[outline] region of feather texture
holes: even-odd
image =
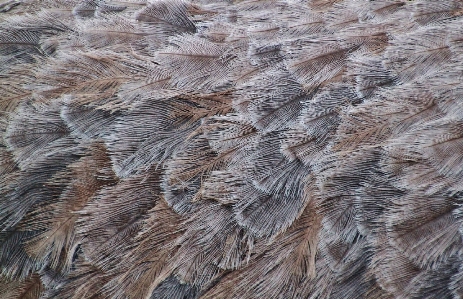
[[[117,299],[279,298],[322,299],[462,298],[463,294],[463,211],[463,63],[462,1],[254,0],[227,1],[209,0],[5,0],[0,2],[0,298]]]

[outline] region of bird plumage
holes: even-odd
[[[255,0],[231,1],[123,0],[3,0],[0,9],[0,298],[93,298],[202,299],[229,298],[461,298],[463,275],[462,237],[463,129],[463,6],[461,1]]]

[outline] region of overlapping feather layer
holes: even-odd
[[[459,1],[255,0],[231,1],[129,0],[125,1],[69,0],[2,0],[0,8],[0,298],[28,298],[152,298],[183,299],[204,298],[461,298],[463,294],[463,4]]]

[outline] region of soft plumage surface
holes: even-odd
[[[327,298],[462,298],[463,292],[463,5],[461,1],[259,0],[232,1],[130,0],[1,0],[0,9],[0,298],[116,299]]]

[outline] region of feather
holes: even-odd
[[[70,134],[78,138],[89,139],[99,137],[103,137],[103,135],[107,134],[105,128],[113,124],[119,115],[118,113],[113,113],[103,110],[95,110],[88,106],[79,106],[70,104],[72,105],[66,105],[61,108],[60,116],[64,121],[69,129]]]
[[[256,178],[253,182],[246,185],[240,190],[236,190],[235,192],[243,195],[234,207],[237,223],[247,228],[255,235],[259,237],[264,236],[272,236],[288,228],[299,215],[299,211],[308,204],[311,198],[303,192],[305,184],[313,184],[309,172],[297,161],[275,166],[276,168]],[[277,182],[269,179],[274,177],[280,178]],[[258,161],[255,165],[256,169],[259,166]]]
[[[338,30],[351,27],[356,25],[359,21],[359,7],[351,3],[347,3],[342,1],[332,0],[324,0],[327,2],[331,2],[331,7],[327,7],[327,11],[323,15],[329,29],[334,30]],[[323,0],[319,1],[322,2]]]
[[[142,101],[148,99],[158,99],[178,95],[181,91],[172,90],[170,82],[171,77],[169,71],[159,67],[154,63],[145,63],[144,69],[145,67],[144,73],[146,73],[146,77],[142,80],[132,81],[134,80],[127,81],[121,85],[118,91],[117,96],[121,103],[121,107],[131,107],[137,104],[138,101]],[[110,103],[115,106],[115,103]]]
[[[76,268],[75,270],[71,272],[66,280],[59,282],[58,286],[53,290],[47,290],[45,298],[49,299],[59,296],[64,299],[90,298],[103,299],[105,295],[101,291],[104,283],[110,279],[105,273],[96,267],[85,261],[81,257],[76,260],[74,264]]]
[[[462,274],[461,270],[462,272],[461,265],[456,272],[453,275],[449,284],[448,283],[448,287],[454,297],[458,297],[462,295],[461,284]],[[455,263],[458,264],[458,261]]]
[[[75,15],[81,17],[93,17],[95,13],[98,6],[97,2],[93,0],[87,0],[85,1],[77,2],[72,11],[73,15]]]
[[[110,178],[98,177],[103,174],[103,169],[108,167],[109,158],[105,154],[104,147],[97,144],[90,148],[90,154],[67,166],[68,171],[63,173],[56,174],[53,179],[59,182],[56,187],[60,188],[61,181],[68,177],[74,178],[63,191],[57,201],[42,205],[23,221],[21,225],[33,229],[40,229],[40,233],[26,243],[25,248],[29,255],[54,270],[65,272],[69,271],[74,253],[78,243],[75,237],[75,230],[78,219],[77,213],[104,184],[112,183]],[[52,182],[50,188],[54,187]]]
[[[3,229],[0,232],[0,262],[2,266],[1,270],[2,280],[6,280],[14,285],[14,283],[23,281],[40,268],[36,264],[27,254],[23,247],[23,243],[31,238],[35,235],[34,232],[17,231],[12,228],[7,230]]]
[[[207,91],[221,86],[227,83],[227,75],[229,74],[234,55],[225,47],[194,36],[184,35],[169,39],[172,46],[160,50],[157,54],[157,61],[163,68],[172,70],[175,74],[172,78],[172,80],[178,88],[189,88],[198,87]]]
[[[35,275],[22,282],[12,281],[3,281],[5,280],[0,281],[0,285],[2,288],[2,296],[5,296],[5,298],[18,299],[39,299],[44,289],[42,282],[39,275]]]
[[[371,263],[373,267],[371,268],[381,288],[382,288],[394,296],[394,298],[399,297],[401,293],[405,290],[407,286],[413,279],[413,278],[421,273],[420,269],[404,256],[400,251],[389,245],[386,234],[383,229],[375,239],[373,245],[375,248],[375,253],[372,259]]]
[[[190,8],[190,4],[180,0],[176,0],[174,1],[158,1],[149,5],[136,13],[135,19],[143,25],[141,25],[144,31],[163,42],[170,36],[187,33],[192,33],[196,32],[196,27],[190,18],[189,12]]]
[[[342,242],[350,244],[359,236],[359,228],[357,220],[360,218],[359,212],[356,208],[357,202],[356,198],[357,190],[361,188],[367,184],[377,176],[379,172],[379,163],[380,151],[372,149],[343,155],[342,163],[337,163],[330,160],[323,161],[324,165],[317,165],[317,167],[326,167],[324,179],[320,182],[321,191],[326,195],[321,197],[318,203],[320,211],[324,216],[322,223],[325,232],[336,232],[334,236],[326,239],[338,239]]]
[[[301,102],[310,98],[310,95],[304,93],[301,85],[284,69],[269,69],[268,71],[255,77],[249,82],[237,87],[236,94],[236,98],[234,102],[235,109],[245,114],[249,114],[249,119],[257,129],[267,131],[272,131],[280,129],[290,125],[290,120],[297,118],[302,107]]]
[[[303,6],[298,6],[297,11],[293,11],[292,14],[286,12],[283,16],[288,17],[288,22],[285,27],[281,28],[282,33],[291,37],[297,37],[309,35],[314,35],[318,34],[322,32],[326,32],[326,26],[325,22],[320,15],[312,13],[310,10],[306,11],[302,15],[300,10],[307,10],[307,8]]]
[[[387,1],[383,2],[370,2],[368,8],[361,12],[361,16],[360,19],[374,19],[387,20],[386,18],[395,13],[401,10],[406,3],[407,2],[401,1]]]
[[[458,122],[444,123],[435,121],[434,126],[433,134],[436,138],[430,138],[423,146],[422,152],[425,158],[429,160],[433,166],[437,169],[439,173],[447,177],[452,177],[459,180],[462,178],[463,172],[461,168],[457,166],[461,161],[459,156],[455,154],[463,144],[461,141],[462,136],[460,134],[460,125]],[[445,129],[445,133],[441,131]],[[422,132],[425,134],[430,132],[426,132]]]
[[[445,120],[445,118],[438,118],[440,119],[430,121],[426,123],[418,130],[406,134],[402,137],[396,139],[391,147],[392,154],[391,156],[400,161],[407,160],[420,162],[419,164],[413,163],[404,164],[404,166],[411,165],[420,172],[413,174],[406,174],[411,180],[414,176],[422,182],[429,182],[438,183],[433,187],[440,188],[446,187],[451,190],[460,190],[461,174],[460,168],[456,166],[460,157],[452,152],[460,146],[460,140],[458,130],[458,122],[455,120]],[[428,164],[434,171],[421,167]],[[407,135],[409,141],[404,141]],[[445,133],[441,132],[445,129]]]
[[[335,298],[357,298],[358,294],[364,294],[371,285],[369,281],[366,280],[366,270],[371,254],[366,247],[364,239],[358,241],[344,250],[346,250],[341,261],[339,261],[340,267],[335,270],[335,281],[331,287],[330,297]]]
[[[249,50],[249,54],[248,54],[253,65],[264,65],[269,64],[267,65],[277,64],[282,61],[283,57],[280,54],[281,48],[281,44],[269,45],[267,44],[263,45],[255,44],[250,46]]]
[[[24,169],[30,162],[47,153],[54,147],[60,147],[72,144],[67,139],[69,133],[68,129],[60,117],[59,112],[60,104],[57,102],[47,106],[34,105],[22,105],[16,110],[15,119],[11,120],[5,134],[5,139],[9,150],[13,152],[14,157],[20,168]],[[44,113],[35,113],[40,110]]]
[[[151,295],[150,299],[194,299],[198,298],[199,293],[197,287],[193,285],[182,283],[172,275],[165,280],[155,289]]]
[[[412,36],[408,33],[396,36],[391,42],[391,46],[386,49],[384,65],[395,73],[401,81],[405,83],[411,81],[419,80],[424,77],[428,76],[437,71],[441,68],[442,62],[450,58],[451,54],[447,41],[447,33],[439,28],[425,28],[418,30]]]
[[[207,202],[197,206],[197,213],[184,224],[185,232],[181,237],[176,240],[178,251],[171,258],[168,269],[174,269],[175,272],[182,280],[198,286],[203,286],[207,285],[217,278],[224,269],[235,269],[241,266],[246,260],[250,256],[253,244],[253,238],[237,226],[234,220],[233,213],[229,207],[223,207],[215,203]],[[207,232],[207,234],[200,234],[197,232]]]
[[[117,246],[120,256],[123,256],[125,251],[129,248],[133,239],[142,228],[144,216],[155,204],[159,196],[154,190],[148,188],[159,179],[154,175],[146,179],[142,177],[134,177],[129,179],[118,181],[114,178],[107,178],[107,185],[99,188],[92,198],[76,213],[79,217],[77,221],[76,238],[81,239],[80,243],[83,251],[87,259],[91,261],[101,270],[106,271],[117,266],[117,261],[119,256],[113,256],[110,254]],[[118,213],[113,212],[114,206],[118,206]],[[132,203],[136,199],[136,206]]]
[[[390,210],[390,206],[394,203],[399,201],[404,195],[404,191],[393,186],[388,176],[381,173],[371,182],[363,183],[363,187],[359,188],[359,192],[361,195],[354,198],[353,203],[357,212],[355,218],[358,230],[361,234],[366,236],[375,234],[383,230],[384,222],[387,221]]]
[[[229,152],[219,153],[215,153],[209,146],[207,141],[203,136],[199,135],[194,138],[186,146],[185,151],[180,152],[175,154],[167,164],[166,173],[163,184],[165,190],[169,190],[165,194],[167,202],[179,213],[184,213],[192,208],[192,203],[201,199],[201,190],[203,186],[202,178],[207,178],[213,170],[222,170],[226,166],[236,150],[232,148]]]
[[[0,69],[6,73],[4,75],[0,75],[0,79],[2,80],[2,84],[0,86],[0,108],[3,113],[10,113],[16,109],[19,103],[29,100],[33,93],[26,89],[22,86],[23,80],[27,80],[24,73],[19,73],[16,71],[11,71],[4,69],[4,71],[0,65]],[[5,66],[9,63],[3,61]],[[7,117],[2,117],[2,119],[7,119]]]
[[[53,189],[49,188],[49,184],[53,183],[53,176],[63,170],[68,164],[73,162],[84,149],[77,147],[67,148],[72,142],[68,142],[49,148],[50,152],[47,156],[41,157],[35,161],[25,169],[12,174],[7,178],[8,182],[5,188],[5,195],[0,203],[1,208],[0,217],[2,220],[2,229],[8,229],[14,227],[30,210],[36,204],[52,200],[56,196],[58,196],[67,183],[64,180],[61,185],[56,184]],[[53,163],[53,167],[46,167],[47,163]]]
[[[58,97],[65,95],[74,94],[73,101],[83,104],[103,105],[110,98],[114,96],[122,84],[128,81],[137,73],[142,74],[145,70],[145,64],[130,58],[124,59],[113,52],[114,56],[101,55],[97,52],[87,52],[80,55],[67,55],[65,54],[49,63],[48,67],[40,70],[36,73],[37,79],[33,85],[29,87],[39,92],[45,97]]]
[[[372,26],[371,24],[365,25],[353,26],[349,28],[342,31],[341,43],[347,48],[356,49],[356,53],[375,53],[382,52],[389,44],[389,38],[383,26]]]
[[[305,50],[295,55],[294,59],[290,60],[288,67],[290,72],[296,77],[298,81],[309,89],[313,89],[331,79],[332,79],[342,73],[348,54],[355,49],[343,48],[339,43],[327,42],[310,42],[302,48]]]
[[[397,146],[393,147],[387,147],[387,155],[382,163],[382,169],[386,172],[390,174],[393,179],[390,180],[395,187],[402,190],[412,190],[413,192],[421,190],[428,194],[442,193],[455,188],[454,180],[444,177],[435,171],[430,163],[419,156],[419,154],[412,155],[406,153],[406,149]]]
[[[454,205],[453,200],[449,198],[435,196],[432,200],[425,200],[423,203],[419,192],[416,192],[411,195],[400,197],[393,201],[386,211],[386,224],[390,238],[390,242],[399,249],[413,262],[417,264],[420,268],[432,268],[439,267],[442,261],[446,260],[457,252],[461,246],[461,236],[458,229],[459,225],[452,213]],[[422,235],[426,231],[426,236]]]
[[[317,163],[326,153],[332,138],[339,124],[340,118],[338,113],[342,110],[344,106],[357,103],[358,99],[350,88],[346,85],[336,84],[327,85],[323,90],[316,94],[313,99],[303,102],[303,107],[299,119],[299,123],[294,130],[288,130],[285,134],[287,137],[282,144],[282,151],[292,158],[294,154],[299,159],[305,164],[312,165]]]
[[[166,268],[165,265],[170,256],[175,252],[175,245],[174,241],[182,234],[183,230],[179,226],[183,219],[170,208],[168,206],[164,200],[160,200],[152,209],[148,211],[148,216],[144,221],[143,228],[133,241],[133,243],[128,249],[127,262],[115,266],[114,272],[119,273],[106,282],[104,290],[115,298],[129,296],[129,298],[149,298],[154,290],[161,285],[163,281],[169,277],[173,270],[172,268]]]
[[[5,29],[0,35],[0,55],[5,56],[11,55],[17,59],[26,62],[33,62],[34,60],[33,55],[37,55],[41,54],[39,48],[39,36],[36,32],[32,32],[24,30],[18,30],[20,29],[12,30],[11,29],[7,31]]]
[[[330,7],[338,2],[341,2],[341,0],[309,0],[309,6],[314,9],[317,10],[325,10],[325,9]]]
[[[15,0],[11,0],[9,1],[4,1],[4,3],[0,4],[0,12],[5,13],[9,11],[15,7],[21,4],[19,1]]]
[[[349,70],[351,76],[355,76],[356,84],[356,90],[359,98],[367,98],[378,92],[382,88],[388,87],[396,84],[397,78],[382,66],[382,60],[375,56],[367,56],[362,54],[360,55],[352,55],[349,62],[350,72]]]
[[[404,132],[411,131],[421,123],[429,120],[439,115],[440,110],[431,94],[423,90],[420,95],[409,96],[410,89],[400,87],[391,91],[385,91],[376,97],[369,100],[347,111],[337,133],[339,139],[335,146],[336,149],[351,150],[358,147],[368,147],[372,145],[379,145],[386,140],[401,136]],[[400,102],[394,99],[400,96]]]
[[[459,1],[434,2],[420,1],[416,1],[413,6],[414,10],[412,15],[415,21],[422,25],[426,25],[430,23],[440,22],[448,20],[448,19],[457,18],[463,15],[463,8],[459,2]]]
[[[260,259],[254,260],[245,267],[224,277],[220,282],[203,295],[204,298],[249,298],[253,293],[259,296],[273,298],[283,294],[288,297],[293,298],[302,282],[302,278],[307,276],[314,277],[315,251],[315,245],[318,232],[319,219],[313,205],[308,205],[302,214],[286,232],[278,236],[274,245],[268,247]]]
[[[147,46],[146,38],[150,38],[149,34],[140,30],[133,21],[120,17],[110,16],[109,17],[86,21],[81,22],[80,25],[79,31],[81,35],[80,38],[85,41],[86,46],[91,49],[116,47],[123,45],[126,47],[138,48],[142,48]]]
[[[442,264],[437,271],[431,271],[423,272],[412,281],[407,288],[401,298],[424,298],[429,299],[435,296],[442,298],[450,298],[451,292],[449,285],[451,278],[457,271],[456,263],[453,261],[458,260],[457,256],[450,256],[446,263]],[[437,275],[435,274],[440,273]]]
[[[6,0],[0,2],[0,289],[2,298],[119,299],[192,298],[265,298],[326,299],[456,298],[461,297],[463,158],[462,126],[463,68],[461,17],[463,13],[461,1],[253,0],[225,1],[215,0]]]
[[[238,3],[238,7],[240,11],[249,12],[255,12],[264,11],[272,8],[276,5],[281,4],[277,2],[279,1],[273,0],[264,1],[254,0],[243,0]]]

